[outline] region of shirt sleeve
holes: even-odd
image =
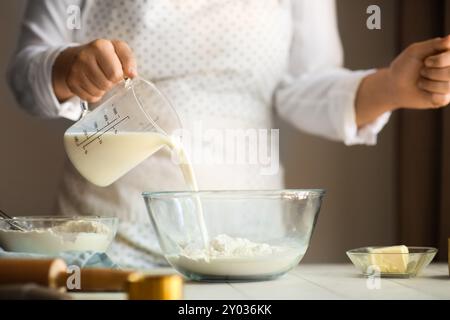
[[[355,102],[356,94],[362,79],[375,70],[353,71],[342,68],[343,62],[343,51],[338,32],[335,1],[331,0],[312,1],[306,0],[299,0],[292,3],[293,25],[293,37],[288,71],[276,93],[275,101],[279,115],[301,130],[334,140],[343,141],[346,145],[361,144],[372,145],[376,143],[377,135],[388,121],[391,113],[385,113],[371,123],[360,128],[356,126],[355,111]]]
[[[47,118],[64,117],[74,120],[79,118],[81,113],[80,102],[79,98],[73,98],[63,103],[59,102],[54,93],[52,83],[52,70],[54,62],[60,52],[70,46],[74,45],[75,31],[66,25],[70,13],[68,9],[71,4],[80,7],[84,4],[82,0],[76,1],[30,0],[27,4],[21,27],[21,32],[16,52],[12,58],[8,70],[8,80],[11,88],[19,104],[28,112],[34,115]]]

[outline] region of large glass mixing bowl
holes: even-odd
[[[178,271],[189,279],[203,281],[240,281],[272,279],[284,274],[297,265],[303,257],[308,247],[314,228],[324,193],[324,190],[275,190],[273,191],[224,191],[174,192],[144,192],[143,196],[152,222],[158,236],[160,245],[169,263]]]

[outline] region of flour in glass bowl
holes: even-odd
[[[290,247],[274,246],[264,243],[258,243],[242,238],[236,238],[221,234],[210,240],[209,245],[206,249],[198,249],[187,246],[183,248],[180,254],[168,256],[168,261],[177,268],[185,272],[206,276],[228,277],[251,276],[274,275],[283,273],[299,262],[303,255],[299,250]]]
[[[67,251],[88,251],[105,252],[113,239],[115,231],[111,230],[108,226],[98,221],[82,220],[72,220],[52,227],[44,228],[32,228],[26,231],[12,230],[0,230],[0,246],[7,251],[54,255]]]

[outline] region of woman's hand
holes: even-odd
[[[419,109],[431,108],[444,106],[450,103],[450,36],[413,44],[404,51],[394,60],[389,69],[390,82],[393,101],[398,107],[403,107]]]
[[[99,101],[106,91],[122,80],[126,77],[132,78],[137,76],[137,71],[136,62],[131,49],[125,42],[117,40],[111,40],[99,39],[85,45],[76,47],[71,47],[63,51],[57,58],[53,67],[53,87],[55,94],[59,101],[64,101],[74,96],[77,96],[86,101],[92,103]]]
[[[447,36],[413,44],[403,51],[392,63],[389,68],[380,70],[364,79],[361,84],[357,94],[356,105],[356,121],[359,126],[372,122],[384,112],[401,108],[424,109],[441,107],[450,103],[450,36]]]

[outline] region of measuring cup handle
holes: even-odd
[[[87,102],[83,100],[81,100],[80,105],[82,111],[80,119],[81,118],[83,118],[89,111],[89,107]]]

